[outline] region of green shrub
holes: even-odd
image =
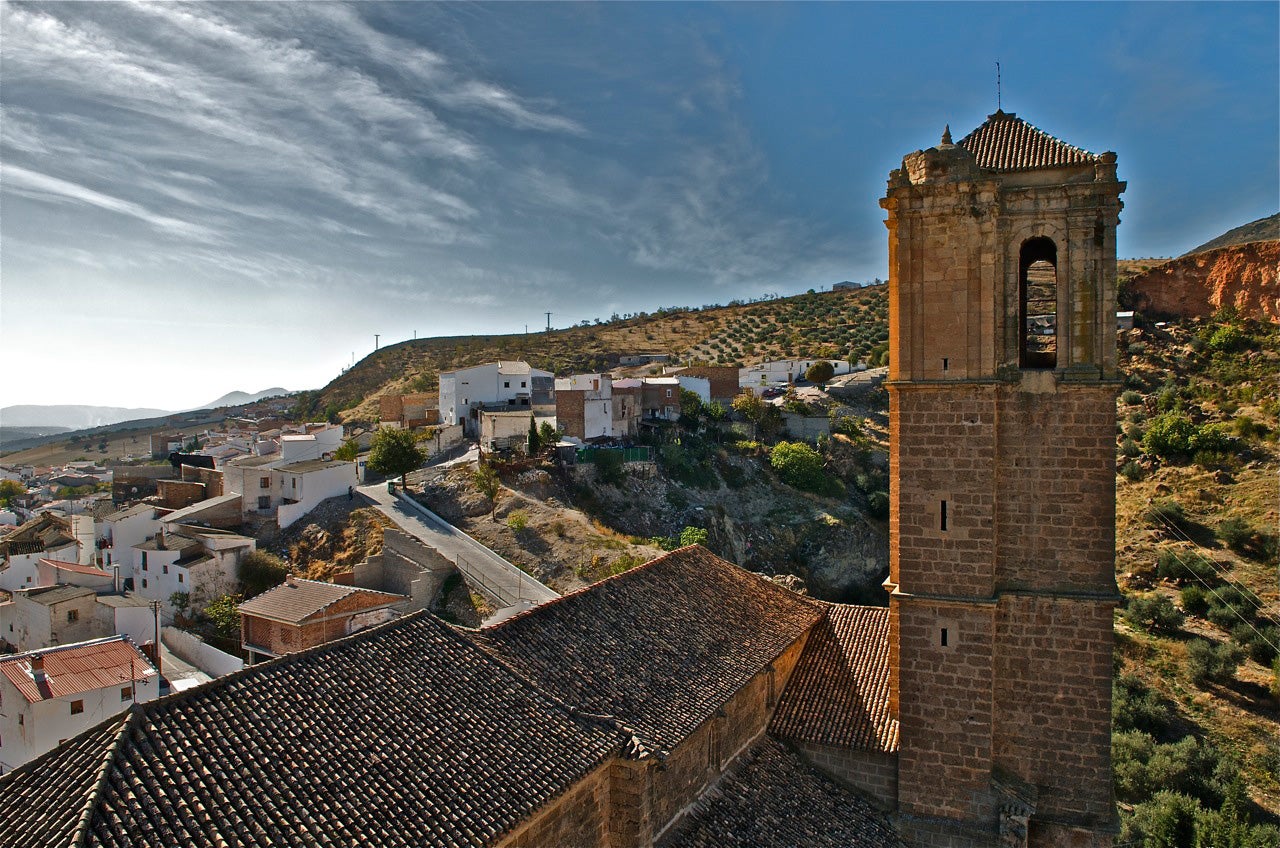
[[[1234,352],[1243,349],[1249,342],[1249,337],[1241,328],[1233,324],[1226,324],[1216,329],[1209,338],[1206,346],[1211,352],[1220,353]]]
[[[1151,421],[1142,439],[1143,449],[1149,454],[1163,458],[1178,458],[1188,456],[1191,452],[1191,441],[1196,432],[1197,428],[1187,416],[1179,412],[1166,412]]]
[[[1130,482],[1139,482],[1144,478],[1145,474],[1143,466],[1137,461],[1131,460],[1124,465],[1118,473]]]
[[[1280,644],[1280,627],[1260,621],[1256,625],[1242,622],[1231,628],[1231,636],[1233,640],[1247,650],[1250,657],[1263,666],[1270,666],[1280,652],[1277,649]]]
[[[507,526],[514,531],[519,532],[524,530],[528,527],[529,519],[528,513],[522,509],[517,509],[510,512],[507,517]]]
[[[1130,458],[1138,456],[1141,452],[1141,447],[1133,438],[1127,437],[1120,442],[1119,449],[1119,453],[1123,456]]]
[[[1135,807],[1132,816],[1124,820],[1117,844],[1143,848],[1190,848],[1195,845],[1195,820],[1201,808],[1195,800],[1183,795],[1167,791],[1162,791]]]
[[[1145,684],[1139,676],[1123,674],[1116,677],[1113,683],[1112,719],[1114,729],[1117,733],[1130,730],[1140,730],[1155,736],[1163,736],[1170,728],[1172,717],[1170,706],[1160,695]]]
[[[237,567],[237,574],[244,598],[252,598],[284,582],[289,573],[289,568],[280,557],[263,550],[255,550],[243,556]]]
[[[805,373],[805,379],[814,383],[824,383],[831,379],[834,375],[834,366],[828,361],[824,359],[814,363]]]
[[[604,484],[617,486],[626,480],[623,451],[617,450],[601,450],[594,453],[593,460],[596,470],[597,480]]]
[[[886,491],[874,491],[867,495],[868,509],[872,516],[881,519],[888,519],[890,512],[890,504],[889,493]]]
[[[1219,583],[1219,574],[1212,563],[1196,551],[1179,550],[1172,548],[1164,548],[1159,551],[1156,574],[1159,578],[1180,583],[1193,582],[1199,585]]]
[[[1207,594],[1210,607],[1207,618],[1216,625],[1226,630],[1230,630],[1239,624],[1253,621],[1262,605],[1259,597],[1251,591],[1235,585],[1219,586]]]
[[[776,444],[770,453],[770,464],[784,481],[797,488],[808,491],[821,493],[829,491],[833,480],[825,474],[823,457],[815,450],[804,442],[784,442]]]
[[[1156,592],[1144,595],[1136,595],[1129,598],[1125,613],[1126,620],[1133,626],[1155,633],[1169,634],[1177,632],[1183,623],[1186,616],[1167,597]]]
[[[1203,686],[1211,683],[1224,684],[1233,679],[1244,652],[1241,648],[1228,642],[1216,644],[1204,639],[1195,639],[1188,645],[1188,664],[1192,680],[1198,685]]]
[[[1131,390],[1125,390],[1121,396],[1121,400],[1127,405],[1136,405],[1142,403],[1143,397],[1139,392]]]
[[[679,546],[683,547],[696,544],[706,546],[710,535],[706,529],[692,526],[685,526],[681,532],[679,538]]]
[[[1145,522],[1150,526],[1157,529],[1167,529],[1169,525],[1178,528],[1183,528],[1187,521],[1184,508],[1178,501],[1170,499],[1162,499],[1151,504],[1143,515]]]
[[[1185,613],[1203,617],[1209,609],[1209,603],[1207,594],[1204,588],[1196,583],[1182,588],[1180,592],[1180,604]]]
[[[1231,550],[1239,552],[1247,545],[1254,535],[1253,527],[1241,518],[1233,516],[1221,522],[1218,526],[1216,534]]]

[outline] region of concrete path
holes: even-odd
[[[466,578],[501,607],[512,606],[527,600],[537,604],[559,597],[557,593],[412,499],[388,493],[386,483],[360,486],[358,490],[403,530],[455,562]]]

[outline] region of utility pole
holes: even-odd
[[[380,334],[375,334],[375,350],[379,350],[379,344]]]
[[[547,319],[546,330],[549,333],[551,330],[551,317],[553,313],[549,311],[545,313]]]
[[[154,615],[154,632],[155,660],[157,672],[162,674],[162,648],[160,622],[160,600],[152,600],[151,604]]]

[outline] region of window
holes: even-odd
[[[527,386],[526,381],[521,381],[520,387],[522,388],[526,388]]]
[[[297,478],[295,478],[297,477],[291,478],[291,489],[295,490],[296,492],[297,486]]]
[[[147,552],[143,551],[141,554],[141,563],[143,571],[148,570],[148,559]]]
[[[182,584],[183,583],[185,582],[184,578],[184,574],[180,571],[178,574],[178,583]]]
[[[1053,240],[1043,237],[1035,237],[1023,243],[1020,253],[1020,367],[1030,369],[1050,369],[1056,367],[1057,309],[1057,250]]]
[[[142,580],[142,586],[144,589],[148,587],[148,581],[145,577]]]
[[[269,476],[265,477],[260,477],[260,488],[267,489],[265,488],[270,488],[270,477]]]
[[[944,531],[948,531],[948,504],[946,500],[942,500],[940,503],[940,530]]]
[[[129,701],[133,699],[132,688],[128,686],[120,688],[120,701]]]
[[[672,389],[668,388],[667,390],[666,388],[666,397],[671,399],[672,395]]]
[[[73,623],[79,620],[79,610],[69,610],[66,615],[68,623]]]
[[[508,381],[504,381],[504,385],[503,383],[504,388],[510,388],[510,382]]]
[[[84,700],[73,700],[70,704],[70,714],[75,715],[84,713]]]
[[[269,496],[260,496],[258,499],[258,510],[266,510],[270,508],[270,502],[271,500]]]
[[[948,628],[942,627],[940,630],[940,647],[948,647],[948,641],[949,635]]]

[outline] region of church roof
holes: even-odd
[[[1041,130],[1013,114],[997,109],[985,122],[962,139],[958,144],[974,156],[980,168],[999,171],[1020,171],[1092,163],[1098,158],[1095,154],[1068,144]]]
[[[252,844],[338,846],[357,844],[440,846],[489,844],[625,747],[627,739],[608,723],[579,715],[521,680],[454,629],[424,612],[355,636],[259,665],[177,695],[137,706],[0,778],[0,844],[9,848],[170,845],[201,846]]]
[[[770,733],[784,739],[874,751],[895,752],[898,746],[898,724],[890,713],[889,617],[887,608],[828,604],[824,618],[814,627],[770,724]]]
[[[755,848],[898,848],[900,843],[886,819],[862,797],[816,771],[778,741],[766,738],[696,803],[687,818],[678,825],[675,832],[660,842],[661,848],[721,848],[725,846],[751,846]]]
[[[478,638],[512,666],[562,699],[589,712],[616,717],[649,748],[667,752],[713,715],[729,698],[791,646],[822,616],[822,605],[769,582],[695,545],[676,550],[634,569],[537,607],[478,632]]]

